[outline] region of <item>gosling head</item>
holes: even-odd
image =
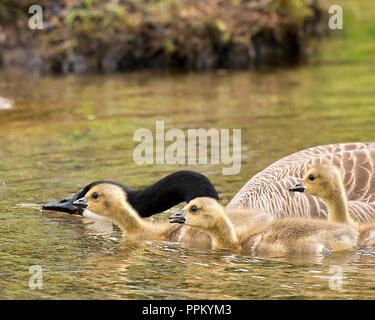
[[[74,205],[81,208],[88,208],[89,210],[94,212],[105,217],[110,217],[116,209],[126,205],[127,200],[127,196],[123,189],[117,185],[106,183],[102,183],[94,186],[87,192],[85,196],[73,202]]]
[[[318,165],[309,169],[304,176],[302,181],[293,186],[289,188],[289,191],[300,192],[305,192],[318,197],[325,199],[332,197],[335,192],[339,191],[342,184],[342,176],[340,170],[336,166],[332,165]]]
[[[204,197],[200,197],[192,200],[179,212],[170,216],[169,218],[171,223],[180,223],[184,224],[204,230],[209,230],[215,227],[217,220],[220,215],[224,214],[223,210],[219,203],[215,199]]]

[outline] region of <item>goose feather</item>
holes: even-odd
[[[250,208],[270,214],[276,218],[299,215],[304,217],[327,218],[328,211],[326,204],[322,200],[307,194],[293,193],[288,192],[289,186],[299,182],[309,167],[322,164],[332,164],[337,166],[343,174],[345,187],[348,197],[348,206],[354,220],[363,223],[375,220],[375,143],[341,143],[314,147],[294,153],[275,162],[257,174],[247,182],[229,203],[227,208]]]

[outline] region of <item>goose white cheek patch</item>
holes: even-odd
[[[107,218],[97,214],[87,209],[85,209],[82,214],[83,217],[97,220],[107,220]]]

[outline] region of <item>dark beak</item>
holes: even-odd
[[[182,210],[174,214],[169,217],[170,221],[170,223],[175,223],[184,224],[186,220],[186,219],[183,214],[184,214],[184,211]]]
[[[304,192],[305,190],[305,188],[303,186],[303,181],[300,182],[294,185],[289,188],[289,191],[294,192]]]
[[[84,208],[83,209],[88,207],[87,203],[86,202],[86,198],[85,196],[73,202],[73,206],[74,205],[80,208]]]
[[[81,190],[76,193],[62,200],[58,201],[45,203],[42,208],[45,210],[49,210],[62,212],[66,212],[72,214],[78,214],[82,215],[83,211],[81,208],[78,208],[72,204],[76,201],[79,196],[81,192]]]

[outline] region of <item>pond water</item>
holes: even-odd
[[[0,111],[0,299],[190,299],[344,299],[374,299],[375,277],[375,250],[360,250],[313,259],[302,258],[266,259],[198,249],[161,241],[123,242],[118,228],[107,222],[95,222],[86,218],[41,210],[41,203],[62,198],[94,180],[107,179],[116,180],[136,189],[141,188],[176,170],[188,169],[198,171],[208,176],[217,188],[223,204],[227,204],[240,188],[256,173],[275,161],[293,152],[316,145],[356,141],[375,141],[375,67],[372,47],[366,47],[358,59],[339,54],[337,60],[331,60],[336,48],[342,48],[345,39],[325,41],[323,53],[317,54],[312,62],[305,66],[258,72],[220,72],[205,74],[177,74],[154,72],[138,72],[107,76],[91,75],[70,77],[30,76],[16,72],[0,73],[0,95],[8,101],[7,107]],[[154,132],[156,120],[164,120],[165,129],[178,128],[186,132],[190,128],[242,129],[242,167],[239,175],[222,175],[222,165],[138,165],[133,160],[133,134],[137,129],[146,128]],[[29,289],[29,266],[39,265],[43,271],[43,290]],[[335,271],[340,270],[343,277],[342,290],[332,280]],[[169,212],[160,214],[158,219],[164,219],[179,208],[174,208]]]

